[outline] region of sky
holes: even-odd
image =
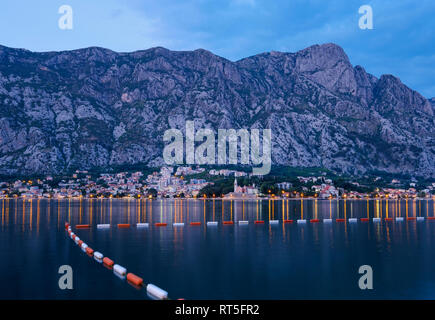
[[[37,51],[69,50],[92,46],[99,46],[122,52],[127,52],[161,46],[173,50],[191,50],[202,48],[233,61],[260,53],[271,51],[294,52],[312,45],[332,42],[339,45],[344,49],[353,65],[361,65],[370,73],[378,77],[383,74],[392,74],[400,78],[407,86],[418,91],[427,98],[435,97],[435,0],[379,0],[375,1],[357,0],[159,0],[152,1],[146,0],[42,0],[10,0],[0,2],[0,45]],[[370,5],[373,10],[373,29],[360,30],[358,22],[361,16],[357,10],[363,5]],[[63,30],[59,28],[58,22],[62,15],[58,9],[63,5],[70,5],[73,11],[73,30]]]

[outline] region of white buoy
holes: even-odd
[[[381,218],[373,218],[373,222],[380,222],[381,220]]]
[[[217,226],[218,224],[218,222],[214,221],[208,221],[207,224],[207,226]]]
[[[80,239],[77,235],[74,240],[77,245],[78,243],[80,240]]]
[[[70,236],[71,240],[75,234],[74,232],[71,232]]]
[[[87,247],[89,246],[85,243],[82,243],[81,247],[82,251],[84,251],[85,252]]]
[[[424,217],[417,217],[417,221],[424,221]]]
[[[117,277],[121,280],[125,280],[126,278],[126,276],[123,276],[115,272],[113,272],[113,275]]]
[[[97,224],[97,229],[108,229],[110,228],[110,224],[103,223],[101,224]]]
[[[306,223],[306,219],[298,219],[297,222],[299,224],[305,224]]]
[[[161,300],[165,300],[168,299],[168,292],[152,284],[148,284],[146,288],[147,292],[154,297],[155,297]]]
[[[242,220],[237,223],[240,225],[248,225],[249,223],[249,221]]]
[[[113,271],[116,273],[121,276],[125,276],[126,274],[126,270],[127,272],[126,268],[123,267],[117,264],[116,263],[113,267]]]
[[[102,262],[103,257],[104,257],[102,253],[98,252],[94,252],[94,259],[99,262]]]
[[[138,228],[149,227],[149,223],[137,223],[136,226]]]
[[[176,227],[184,227],[184,223],[173,223],[173,226]]]
[[[357,218],[350,218],[347,220],[351,223],[356,223],[357,222]]]
[[[404,221],[404,218],[402,217],[396,217],[396,221],[400,221],[398,222]]]
[[[328,218],[327,219],[323,219],[323,222],[326,223],[332,223],[332,219]]]
[[[279,224],[279,220],[269,220],[269,224]]]

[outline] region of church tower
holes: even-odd
[[[238,178],[235,178],[234,183],[234,193],[236,193],[238,188],[237,179]]]

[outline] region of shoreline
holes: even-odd
[[[350,198],[348,197],[328,198],[310,197],[294,197],[290,198],[284,197],[258,197],[254,198],[248,197],[237,197],[227,198],[223,197],[207,198],[202,197],[192,198],[183,198],[175,197],[165,198],[159,197],[155,198],[143,197],[138,198],[136,197],[38,197],[19,196],[15,197],[0,197],[0,200],[12,200],[16,199],[25,200],[69,200],[210,200],[237,201],[241,200],[245,201],[266,200],[276,201],[283,200],[295,200],[293,201],[308,200],[335,201],[340,200],[435,200],[435,196],[429,197],[407,197],[403,198],[381,197]]]

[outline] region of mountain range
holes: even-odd
[[[274,52],[263,53],[233,62],[202,49],[191,51],[173,51],[160,47],[128,53],[119,53],[103,48],[93,47],[70,51],[40,53],[0,46],[0,173],[6,175],[43,174],[58,174],[73,170],[109,169],[115,166],[140,164],[155,166],[164,164],[162,156],[164,130],[171,128],[184,129],[186,120],[195,120],[195,128],[206,127],[215,130],[222,128],[270,128],[272,132],[272,164],[302,167],[322,167],[349,174],[359,175],[374,171],[425,177],[435,177],[435,98],[427,99],[392,75],[373,76],[360,66],[353,66],[342,48],[334,44],[315,45],[294,53]]]

